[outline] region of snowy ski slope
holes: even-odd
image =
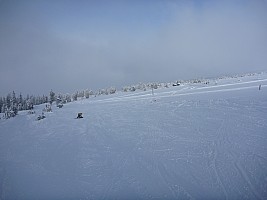
[[[208,86],[202,83],[194,84],[185,84],[180,86],[154,90],[154,97],[150,91],[120,92],[113,95],[94,97],[66,104],[61,110],[53,106],[53,113],[45,113],[46,118],[36,122],[37,117],[45,106],[41,105],[35,108],[36,114],[31,115],[21,111],[17,117],[6,120],[0,120],[0,199],[104,199],[261,199],[267,199],[267,74],[263,73],[252,76],[211,80]],[[79,111],[83,113],[84,119],[75,119]]]

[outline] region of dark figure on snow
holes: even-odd
[[[82,113],[78,113],[77,120],[79,118],[83,118]]]
[[[261,83],[259,86],[259,90],[261,90]]]

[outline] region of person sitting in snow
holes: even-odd
[[[78,113],[77,120],[79,118],[83,118],[82,113]]]

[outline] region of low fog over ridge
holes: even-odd
[[[95,89],[112,86],[119,87],[139,82],[160,81],[216,76],[227,74],[242,73],[267,70],[267,2],[262,0],[248,1],[148,1],[113,1],[109,2],[103,1],[43,1],[5,1],[0,1],[0,91],[2,96],[13,90],[20,92],[41,94],[46,93],[51,89],[58,91],[67,92],[83,88]]]

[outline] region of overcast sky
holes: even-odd
[[[95,90],[111,86],[120,87],[141,82],[161,82],[202,77],[207,77],[267,70],[267,0],[176,0],[123,0],[119,1],[105,0],[0,0],[0,95],[3,96],[13,91],[24,94],[48,94],[51,88],[56,92],[73,92],[80,89],[90,89]]]

